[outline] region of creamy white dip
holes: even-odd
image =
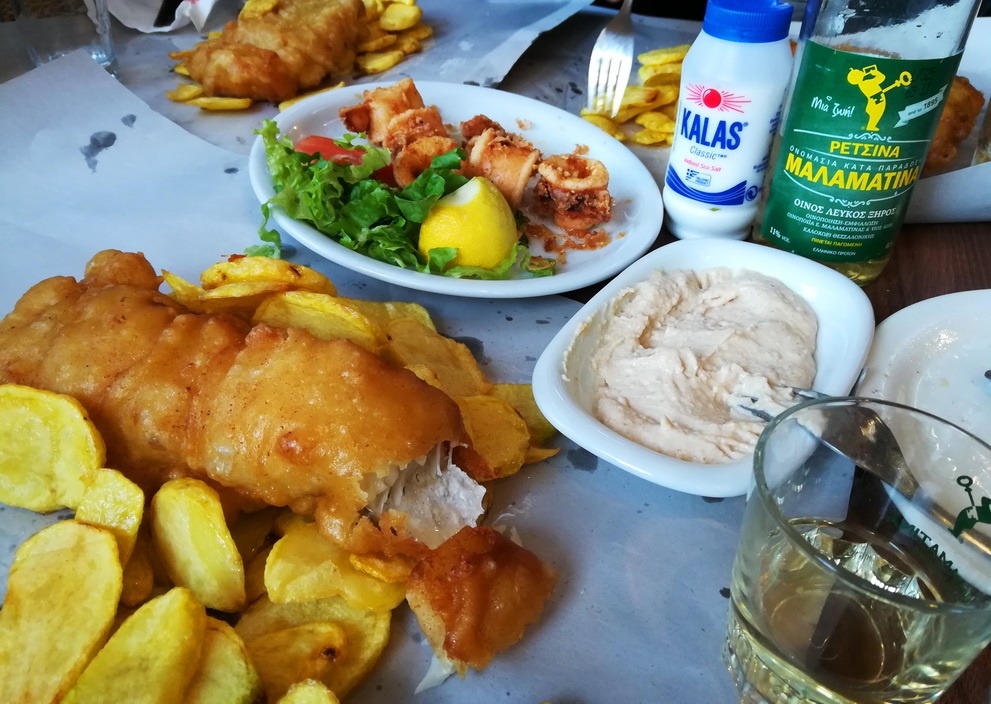
[[[780,385],[809,387],[815,375],[816,315],[803,299],[778,280],[752,271],[717,268],[699,271],[655,271],[650,278],[619,294],[606,308],[601,346],[592,357],[592,369],[599,382],[594,399],[594,413],[601,422],[628,438],[664,454],[687,461],[716,464],[732,461],[752,453],[757,439],[765,424],[739,407],[748,405],[775,414],[794,402],[790,392],[775,388]]]

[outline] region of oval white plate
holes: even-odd
[[[871,342],[875,323],[871,303],[862,290],[843,275],[812,261],[771,247],[737,241],[699,239],[679,241],[665,246],[639,259],[605,286],[559,332],[537,361],[532,382],[535,399],[541,411],[563,434],[597,456],[641,478],[678,491],[709,497],[726,497],[747,494],[752,480],[752,457],[718,465],[687,462],[653,451],[615,432],[597,420],[591,412],[596,381],[591,373],[589,360],[596,347],[595,338],[602,319],[600,312],[620,291],[647,277],[653,270],[699,270],[717,267],[754,270],[778,279],[807,301],[819,319],[816,354],[817,373],[812,388],[831,395],[847,395],[859,376]]]
[[[991,442],[991,381],[983,376],[991,367],[991,288],[944,295],[925,300],[898,311],[879,324],[867,361],[865,374],[857,389],[858,394],[897,402],[924,410],[950,421]]]
[[[519,132],[546,155],[572,153],[579,144],[588,147],[587,155],[604,162],[610,174],[609,189],[614,201],[613,219],[603,227],[612,237],[612,243],[595,251],[567,251],[567,260],[554,276],[490,281],[455,279],[398,268],[347,249],[308,225],[288,217],[280,208],[273,209],[273,217],[279,228],[312,251],[340,265],[374,278],[418,290],[470,297],[505,298],[541,296],[575,290],[609,278],[642,255],[660,233],[663,216],[661,196],[657,184],[643,163],[622,144],[581,118],[525,97],[498,90],[465,85],[423,81],[415,83],[427,105],[437,105],[446,124],[456,125],[480,113],[489,116],[510,131]],[[363,84],[316,95],[291,107],[275,118],[282,132],[296,141],[310,134],[339,138],[345,131],[338,114],[340,108],[362,102],[363,91],[390,84]],[[265,203],[274,193],[271,177],[266,164],[263,144],[258,137],[249,155],[249,177],[258,200]],[[533,254],[547,256],[538,242],[531,245]]]

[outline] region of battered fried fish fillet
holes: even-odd
[[[440,659],[449,661],[460,675],[464,677],[467,668],[482,669],[490,663],[495,654],[520,640],[526,627],[538,619],[556,583],[556,573],[531,553],[493,529],[486,527],[465,527],[421,562],[413,570],[407,583],[407,599],[434,651]]]
[[[325,78],[350,72],[354,65],[364,12],[363,0],[280,0],[274,9],[258,17],[242,17],[226,25],[218,37],[199,42],[185,62],[191,77],[203,86],[207,95],[242,97],[279,102],[296,96],[299,92],[318,86]]]
[[[957,155],[959,144],[973,131],[978,116],[984,104],[984,96],[975,88],[966,77],[956,76],[951,86],[943,111],[941,115],[923,167],[923,176],[931,175],[947,168]]]
[[[315,516],[326,534],[345,547],[359,524],[363,550],[387,552],[372,539],[382,524],[392,529],[379,542],[395,542],[394,552],[422,555],[466,525],[474,525],[482,515],[485,490],[450,460],[454,449],[469,443],[456,402],[406,369],[396,367],[346,340],[319,340],[303,330],[250,326],[230,316],[193,314],[157,290],[161,281],[142,255],[105,251],[90,261],[83,281],[58,276],[33,286],[0,323],[0,383],[17,383],[69,394],[82,402],[106,441],[108,465],[121,470],[149,491],[174,476],[195,476],[235,492],[246,501],[286,507]]]

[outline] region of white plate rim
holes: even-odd
[[[812,385],[816,390],[832,395],[847,395],[860,375],[874,332],[874,312],[869,299],[859,286],[832,269],[790,253],[750,242],[694,239],[677,241],[659,248],[640,259],[611,281],[565,324],[541,355],[535,366],[532,383],[534,397],[543,414],[567,437],[602,459],[650,482],[681,492],[715,498],[738,496],[748,493],[752,482],[752,457],[720,465],[705,465],[681,461],[646,448],[610,429],[586,413],[576,410],[577,405],[563,380],[561,362],[574,336],[596,312],[622,290],[654,269],[690,268],[701,269],[722,266],[751,269],[775,276],[808,301],[817,311],[830,303],[821,297],[825,287],[829,287],[831,299],[842,298],[847,337],[846,365],[832,372],[823,372],[821,366]],[[817,341],[817,367],[828,353]],[[755,257],[761,266],[740,263]]]
[[[445,121],[449,121],[442,98],[447,95],[462,96],[466,105],[497,98],[507,112],[521,110],[514,119],[525,119],[532,124],[541,119],[563,121],[568,128],[568,141],[574,142],[569,151],[579,144],[589,146],[590,155],[601,159],[609,168],[612,184],[618,175],[624,182],[639,183],[638,192],[611,193],[618,209],[628,202],[657,203],[654,207],[640,206],[622,237],[614,237],[613,242],[582,266],[546,277],[495,281],[456,279],[408,270],[381,262],[343,247],[310,227],[287,216],[281,208],[272,208],[272,218],[282,231],[313,252],[349,269],[380,280],[413,289],[458,296],[489,298],[519,298],[557,294],[595,284],[616,274],[647,251],[659,235],[663,219],[663,207],[659,188],[646,166],[631,151],[598,128],[579,117],[527,97],[494,89],[468,85],[418,80],[416,85],[427,104],[439,104]],[[332,111],[333,117],[326,124],[335,122],[339,107],[360,102],[362,91],[394,84],[389,82],[356,85],[312,96],[290,107],[274,118],[283,132],[290,131],[305,117]],[[251,147],[248,166],[250,183],[260,203],[265,203],[274,192],[265,161],[264,148],[260,135]],[[509,118],[496,114],[491,116],[506,125]]]

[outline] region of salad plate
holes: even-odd
[[[556,294],[584,287],[612,277],[646,252],[660,232],[663,216],[662,198],[656,182],[642,161],[616,140],[582,118],[525,97],[490,88],[426,81],[415,83],[426,105],[436,105],[446,125],[456,125],[481,113],[498,122],[508,131],[520,133],[546,156],[578,151],[603,163],[609,171],[609,190],[614,203],[612,220],[600,227],[612,237],[608,245],[594,250],[568,250],[553,276],[531,277],[521,274],[506,280],[459,279],[406,269],[382,262],[344,247],[308,224],[289,217],[280,207],[272,207],[272,217],[278,229],[311,251],[339,265],[372,278],[413,289],[451,295],[484,298],[521,298]],[[275,119],[281,133],[296,142],[305,137],[315,135],[340,139],[346,131],[339,117],[339,109],[362,102],[364,91],[392,84],[381,83],[352,86],[312,96],[280,113]],[[249,157],[249,177],[256,196],[263,204],[274,195],[273,182],[267,166],[264,145],[260,136],[253,145]],[[529,243],[533,255],[548,256],[540,242]],[[534,222],[541,222],[525,209],[524,214]]]

